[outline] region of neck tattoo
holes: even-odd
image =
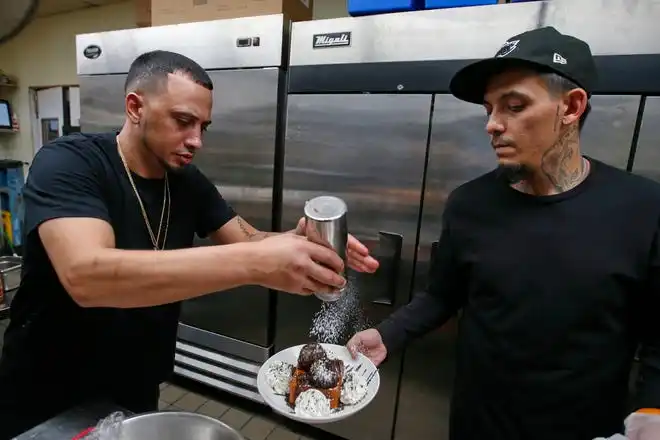
[[[575,160],[579,150],[576,147],[576,140],[578,136],[578,129],[577,125],[572,125],[560,136],[556,143],[543,154],[541,161],[540,175],[550,183],[551,187],[548,195],[562,193],[574,188],[586,179],[590,171],[590,163],[585,157],[580,157],[579,161]],[[513,185],[514,188],[523,192],[534,194],[535,192],[532,188],[530,180],[524,180]]]

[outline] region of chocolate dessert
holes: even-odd
[[[325,351],[321,345],[317,343],[312,343],[304,345],[301,350],[298,359],[298,368],[304,371],[309,371],[312,364],[316,361],[320,359],[326,359],[327,355]]]
[[[311,382],[315,387],[328,389],[337,386],[343,374],[344,369],[344,365],[342,361],[338,359],[327,359],[320,359],[314,362],[310,368],[310,376]]]
[[[339,408],[344,370],[344,362],[338,359],[329,359],[325,351],[321,345],[317,344],[307,344],[302,348],[298,358],[298,364],[289,382],[288,405],[295,407],[297,398],[304,392],[313,389],[320,391],[329,401],[331,409]]]

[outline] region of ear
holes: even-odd
[[[126,114],[132,123],[136,125],[139,124],[143,116],[144,108],[144,97],[134,92],[126,94],[125,102]]]
[[[586,109],[588,101],[587,93],[582,88],[576,88],[566,94],[564,100],[564,115],[562,120],[565,125],[570,125],[579,121]]]

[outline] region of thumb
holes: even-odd
[[[361,340],[359,336],[357,335],[356,335],[348,342],[347,347],[353,359],[356,360],[358,357],[358,348],[361,344]]]

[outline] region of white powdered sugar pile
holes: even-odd
[[[359,299],[359,293],[354,279],[349,278],[345,291],[341,298],[333,302],[321,302],[321,310],[314,315],[312,325],[310,329],[309,336],[315,339],[320,343],[336,344],[341,345],[345,344],[352,335],[369,327],[364,316]]]

